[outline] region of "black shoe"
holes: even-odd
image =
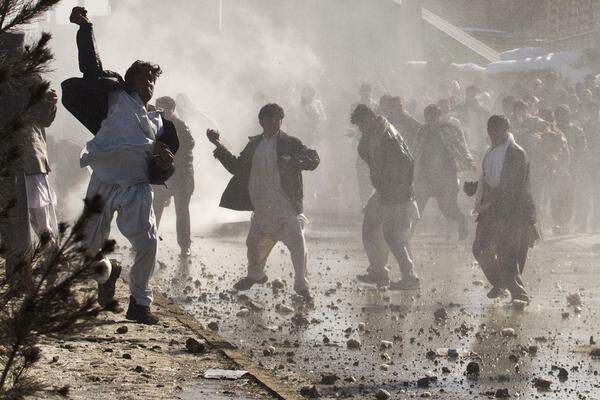
[[[523,302],[530,305],[531,299],[526,293],[522,293],[520,294],[510,296],[512,297],[511,301],[513,302],[516,301],[514,300]]]
[[[248,290],[253,286],[256,284],[263,284],[267,282],[269,277],[265,276],[257,281],[253,278],[246,276],[234,284],[234,289],[238,291],[244,291]]]
[[[150,307],[146,306],[138,305],[135,300],[131,295],[128,309],[126,314],[126,318],[143,324],[150,325],[154,325],[158,323],[159,319],[157,316],[150,312]]]
[[[301,289],[296,292],[300,300],[304,303],[308,305],[314,305],[314,298],[310,292],[309,289]]]
[[[390,283],[390,290],[416,290],[420,289],[420,279],[418,278],[413,278],[409,279],[402,279],[398,281]]]
[[[494,287],[487,293],[487,297],[490,299],[495,299],[504,296],[505,292],[505,289],[496,287]]]
[[[384,276],[370,272],[366,274],[360,274],[356,276],[357,280],[363,283],[376,285],[379,287],[389,286],[390,282],[389,276]]]
[[[118,263],[111,261],[112,266],[111,273],[108,280],[104,283],[98,285],[98,301],[99,305],[103,307],[114,306],[114,298],[116,287],[116,283],[121,274],[122,268]]]

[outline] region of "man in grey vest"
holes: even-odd
[[[55,209],[56,199],[47,177],[50,170],[47,155],[45,129],[52,124],[56,113],[57,96],[55,90],[50,90],[40,99],[30,104],[43,80],[38,74],[5,83],[0,86],[0,129],[3,139],[0,149],[0,214],[0,233],[2,244],[6,249],[6,275],[11,276],[16,265],[32,246],[31,229],[40,237],[49,233],[48,239],[53,241],[58,232]],[[1,33],[0,38],[0,57],[15,58],[21,57],[24,52],[24,33]],[[18,119],[21,123],[18,127],[13,126]]]

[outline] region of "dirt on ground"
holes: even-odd
[[[116,314],[110,313],[102,314],[100,318],[105,324],[81,335],[52,338],[45,338],[42,343],[43,357],[31,373],[48,386],[48,390],[32,398],[39,399],[79,399],[83,400],[106,399],[216,399],[271,399],[275,397],[251,375],[234,381],[220,380],[210,380],[202,378],[203,373],[212,368],[237,370],[239,366],[226,356],[222,349],[205,341],[202,336],[202,327],[171,304],[163,297],[158,295],[152,309],[161,317],[159,325],[151,326],[134,323],[124,318],[124,313]],[[126,309],[128,298],[128,288],[122,280],[118,286],[118,298]],[[191,353],[185,345],[189,339],[197,340],[196,354]],[[54,392],[68,386],[67,397]],[[206,345],[205,350],[200,352],[202,345]]]
[[[420,291],[391,291],[357,283],[355,275],[366,270],[367,262],[360,239],[360,216],[329,217],[308,227],[310,286],[316,298],[314,308],[294,302],[289,254],[282,244],[276,246],[268,262],[269,282],[241,294],[231,290],[235,281],[246,274],[245,223],[225,224],[216,233],[194,237],[192,258],[179,259],[174,232],[162,228],[158,264],[153,284],[158,295],[155,307],[162,319],[160,326],[150,327],[130,323],[120,314],[103,316],[110,323],[81,337],[48,340],[44,345],[44,359],[37,368],[45,381],[56,387],[71,385],[70,397],[81,399],[230,399],[261,399],[274,397],[266,387],[280,391],[285,399],[311,398],[400,399],[428,398],[441,399],[533,398],[600,400],[600,343],[598,262],[600,250],[600,234],[549,235],[532,251],[523,277],[533,299],[530,305],[520,308],[509,303],[508,297],[490,301],[485,295],[490,288],[469,250],[472,240],[456,242],[453,228],[446,237],[439,221],[419,226],[413,241],[413,252],[422,284]],[[201,375],[209,368],[244,368],[257,377],[230,382],[202,380]],[[214,343],[205,354],[191,355],[184,344],[190,337]],[[129,249],[121,246],[116,255],[126,266],[131,262]],[[126,303],[126,287],[119,287],[119,297]],[[390,259],[395,279],[399,277],[396,264]],[[127,333],[116,333],[125,325]]]
[[[215,234],[194,237],[193,257],[185,262],[178,260],[174,234],[165,228],[162,233],[161,262],[156,275],[156,284],[175,301],[204,323],[213,322],[219,324],[219,333],[241,348],[246,356],[307,397],[373,399],[412,399],[416,398],[459,399],[501,398],[600,399],[599,320],[600,282],[598,278],[600,239],[599,234],[546,235],[546,239],[532,250],[523,277],[533,300],[527,307],[513,306],[507,297],[493,301],[485,297],[490,288],[471,254],[472,235],[467,242],[456,242],[454,227],[444,236],[445,220],[436,220],[420,225],[413,240],[413,252],[422,284],[420,291],[392,291],[358,283],[355,275],[364,272],[368,264],[360,239],[360,216],[316,217],[307,232],[311,288],[316,298],[314,309],[293,302],[292,269],[287,249],[278,243],[268,261],[269,282],[242,293],[231,291],[232,286],[246,271],[245,223],[223,225]],[[398,278],[398,265],[390,258],[394,279]]]

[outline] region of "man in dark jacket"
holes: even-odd
[[[413,192],[413,178],[414,170],[413,159],[402,137],[384,117],[378,116],[368,106],[360,104],[356,107],[351,116],[351,123],[357,126],[362,135],[358,148],[359,155],[369,167],[371,183],[375,189],[364,210],[364,219],[362,233],[364,246],[370,265],[366,274],[357,276],[358,281],[385,286],[390,284],[389,271],[387,264],[390,249],[400,266],[402,279],[390,285],[391,289],[403,290],[418,289],[420,282],[414,271],[414,266],[410,255],[409,242],[412,221],[418,214]]]
[[[384,115],[388,120],[397,130],[401,135],[406,143],[411,149],[411,145],[416,138],[418,133],[422,126],[423,125],[405,111],[403,101],[401,98],[396,96],[390,98],[389,105],[390,110],[388,115]]]
[[[509,131],[509,122],[504,116],[493,115],[488,122],[488,133],[492,143],[484,158],[482,165],[483,174],[477,185],[475,210],[478,212],[476,236],[473,245],[473,254],[493,288],[488,294],[488,298],[498,298],[507,290],[511,293],[512,299],[526,302],[530,300],[521,278],[527,256],[528,249],[538,237],[535,227],[536,219],[535,208],[528,181],[529,167],[525,151],[514,141],[514,137]]]
[[[207,137],[217,147],[213,154],[233,176],[222,196],[220,207],[236,210],[253,211],[250,229],[247,240],[248,254],[248,274],[234,285],[234,289],[241,291],[250,289],[253,285],[266,283],[267,277],[265,270],[266,261],[273,247],[278,241],[282,241],[289,249],[295,273],[294,290],[307,304],[313,301],[308,285],[307,274],[307,254],[304,236],[303,194],[302,171],[316,169],[320,161],[317,152],[304,146],[300,140],[281,131],[281,126],[284,115],[283,109],[277,104],[267,104],[259,112],[259,121],[263,131],[262,135],[253,136],[237,158],[220,141],[219,132],[207,129]]]
[[[369,180],[369,171],[368,167],[358,154],[357,155],[355,164],[359,199],[362,208],[366,204],[373,191],[373,188]],[[372,87],[368,84],[362,84],[359,89],[359,100],[351,105],[350,110],[350,114],[360,104],[364,104],[368,106],[373,110],[377,109],[379,107],[372,97]],[[359,142],[362,135],[352,126],[347,135]]]
[[[188,257],[190,253],[191,238],[190,231],[190,215],[189,206],[194,187],[193,150],[195,143],[189,128],[175,113],[176,103],[173,98],[167,96],[156,99],[156,106],[165,112],[164,116],[175,125],[180,146],[174,161],[175,169],[173,176],[168,179],[166,185],[156,186],[154,190],[154,203],[153,203],[157,226],[159,226],[164,208],[168,205],[170,198],[173,197],[176,215],[177,242],[181,250],[181,257]]]
[[[464,171],[475,168],[475,164],[469,151],[462,131],[454,125],[440,121],[441,111],[437,105],[431,104],[425,108],[424,113],[425,124],[418,132],[411,148],[412,153],[415,158],[415,172],[416,180],[415,189],[418,207],[421,214],[424,212],[427,202],[432,197],[436,199],[439,209],[445,217],[458,223],[459,233],[458,240],[466,240],[468,232],[467,219],[458,206],[457,202],[459,190],[458,173]]]
[[[173,170],[173,159],[179,145],[174,125],[148,104],[153,95],[155,81],[162,72],[157,65],[141,61],[134,62],[123,78],[117,73],[104,70],[96,48],[91,21],[87,17],[87,11],[81,7],[74,7],[70,21],[80,26],[77,36],[80,69],[84,78],[71,78],[63,83],[63,105],[96,136],[86,144],[80,160],[81,167],[89,166],[93,171],[86,197],[90,199],[99,197],[103,203],[103,211],[89,221],[86,234],[86,249],[92,256],[97,254],[110,234],[111,223],[116,212],[118,229],[131,243],[136,256],[130,271],[130,299],[126,317],[137,322],[156,325],[158,318],[150,312],[152,293],[149,284],[156,262],[157,242],[155,218],[152,207],[152,192],[151,183],[163,182]],[[99,282],[98,300],[101,305],[114,307],[115,284],[121,272],[118,266],[111,268],[107,260],[103,260],[109,271]]]

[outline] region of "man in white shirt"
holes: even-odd
[[[266,283],[267,279],[265,268],[267,259],[274,245],[280,240],[289,249],[295,274],[294,291],[307,303],[313,303],[313,298],[309,290],[307,270],[307,254],[304,235],[303,194],[302,171],[316,169],[320,161],[317,152],[304,146],[300,140],[280,130],[285,113],[279,105],[272,103],[264,106],[259,113],[259,121],[264,133],[250,137],[250,141],[237,158],[220,141],[219,132],[208,129],[207,134],[208,138],[216,147],[214,155],[233,176],[222,197],[220,206],[231,209],[253,211],[250,229],[247,239],[248,255],[248,274],[234,285],[235,289],[241,291],[250,289],[253,285]]]
[[[536,221],[535,206],[529,190],[529,166],[525,152],[514,140],[513,136],[509,131],[509,122],[504,116],[493,115],[488,122],[488,134],[492,143],[485,156],[482,164],[483,174],[477,185],[475,210],[478,214],[476,235],[473,245],[473,254],[493,288],[488,294],[488,298],[499,298],[507,289],[513,299],[529,303],[530,300],[521,277],[526,262],[528,249],[539,238],[535,225]],[[465,192],[467,187],[471,183],[465,183]]]
[[[80,26],[77,36],[80,69],[85,78],[74,78],[63,82],[63,104],[96,136],[86,144],[80,160],[81,167],[91,167],[92,173],[86,196],[86,201],[101,200],[102,210],[90,219],[86,227],[85,246],[90,256],[102,255],[101,250],[110,233],[111,224],[115,214],[118,228],[131,244],[136,255],[130,271],[129,284],[131,293],[126,318],[145,324],[156,324],[159,320],[150,310],[152,294],[149,284],[156,262],[157,240],[155,219],[152,206],[153,193],[151,184],[164,182],[173,170],[174,155],[179,145],[174,125],[148,104],[153,96],[155,82],[162,72],[158,65],[142,61],[133,62],[123,78],[118,74],[103,69],[96,47],[91,23],[84,8],[75,6],[71,15],[71,22]],[[103,259],[108,271],[99,282],[98,302],[103,306],[117,308],[114,301],[115,285],[121,271],[118,265],[111,267],[107,259]]]

